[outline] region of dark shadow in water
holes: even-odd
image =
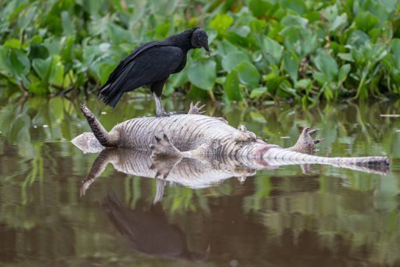
[[[124,237],[128,242],[130,247],[135,251],[151,255],[169,258],[178,258],[196,262],[200,262],[206,260],[210,252],[210,246],[206,251],[201,253],[195,252],[191,252],[188,247],[186,234],[177,226],[169,223],[161,201],[157,200],[157,196],[162,196],[164,188],[164,181],[157,180],[157,194],[155,202],[151,206],[149,211],[144,211],[137,209],[131,209],[124,206],[114,193],[108,194],[101,202],[101,206],[107,214],[112,223]]]

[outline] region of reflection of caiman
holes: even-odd
[[[81,189],[81,193],[83,196],[89,187],[104,170],[108,163],[112,164],[115,170],[131,175],[152,178],[162,178],[166,181],[192,188],[203,188],[215,184],[220,183],[232,177],[236,177],[242,182],[249,176],[254,176],[257,170],[275,168],[281,165],[281,161],[271,160],[267,162],[263,161],[250,161],[245,164],[242,162],[228,157],[215,160],[200,160],[189,158],[151,158],[151,151],[141,151],[130,149],[111,148],[107,149],[103,149],[93,164],[91,170],[83,182]],[[385,170],[381,170],[376,166],[369,166],[371,167],[351,165],[353,166],[346,166],[356,170],[381,174],[385,174]],[[87,148],[81,147],[85,152]],[[306,163],[302,167],[307,168]]]
[[[295,146],[285,149],[278,146],[269,144],[257,138],[254,133],[247,131],[243,125],[236,129],[227,124],[223,119],[200,115],[200,108],[196,105],[192,105],[189,114],[176,115],[168,117],[148,117],[132,119],[116,125],[110,132],[106,131],[89,109],[85,105],[81,108],[94,134],[85,133],[75,138],[72,142],[80,147],[86,147],[89,151],[100,144],[105,147],[128,148],[152,152],[153,158],[163,157],[174,158],[177,163],[183,158],[188,158],[212,161],[233,160],[243,166],[254,169],[258,169],[262,166],[298,164],[323,164],[351,168],[377,168],[386,172],[389,167],[389,159],[385,157],[324,157],[308,155],[314,151],[314,144],[320,140],[313,140],[311,135],[317,131],[305,128]]]
[[[184,158],[177,161],[176,159],[152,159],[150,152],[127,149],[106,149],[101,152],[93,164],[91,170],[82,184],[81,192],[82,196],[88,188],[104,170],[108,163],[112,164],[115,170],[132,175],[153,178],[162,178],[168,182],[179,184],[191,188],[202,188],[207,187],[213,184],[220,183],[228,178],[235,177],[242,181],[247,177],[255,174],[255,169],[240,165],[240,162],[232,160],[215,161],[210,161],[206,160],[200,161],[196,159]],[[259,166],[260,169],[265,166]]]

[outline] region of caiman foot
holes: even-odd
[[[317,144],[324,140],[323,138],[321,139],[313,139],[312,136],[313,135],[319,130],[317,129],[312,129],[309,127],[305,127],[302,131],[302,132],[297,141],[295,145],[287,149],[290,150],[295,151],[300,153],[313,154],[315,153],[315,144]]]
[[[201,110],[206,106],[204,105],[200,106],[201,104],[201,103],[199,100],[197,103],[193,105],[193,101],[190,105],[190,108],[188,114],[196,114],[200,115],[204,113],[205,111]]]
[[[206,112],[202,110],[205,106],[205,105],[200,106],[201,104],[201,102],[199,100],[197,103],[193,105],[193,101],[190,105],[190,108],[188,112],[188,114],[202,115]],[[215,117],[215,119],[217,119],[225,123],[225,124],[229,124],[228,123],[223,117]]]
[[[80,103],[80,107],[81,111],[87,120],[94,121],[95,119],[95,117],[93,113],[88,109],[86,105],[82,103],[81,105]]]
[[[251,141],[255,141],[257,137],[256,136],[253,132],[247,130],[246,126],[244,125],[240,125],[239,124],[238,129],[240,132],[233,137],[236,142],[242,142]]]
[[[173,145],[165,133],[161,137],[157,136],[155,136],[155,143],[154,143],[150,145],[150,149],[152,150],[152,158],[163,157],[176,157],[174,158],[182,157],[182,153]]]
[[[155,143],[150,146],[152,153],[152,158],[153,162],[149,169],[156,170],[155,178],[161,178],[166,179],[173,168],[180,162],[183,157],[181,152],[173,145],[165,133],[162,137],[155,136]]]

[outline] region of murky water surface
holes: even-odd
[[[29,99],[0,99],[0,265],[13,266],[89,266],[190,266],[195,262],[200,266],[340,266],[400,265],[400,259],[400,118],[382,118],[379,114],[400,113],[399,103],[349,104],[313,108],[308,110],[286,106],[254,108],[225,107],[208,105],[206,114],[225,117],[231,125],[245,124],[247,128],[272,143],[287,147],[295,142],[302,126],[310,125],[320,129],[319,136],[326,139],[319,146],[319,155],[343,156],[388,155],[392,161],[388,175],[343,169],[327,166],[314,166],[305,173],[299,165],[259,171],[246,179],[239,174],[232,178],[219,180],[210,175],[211,184],[203,180],[200,186],[186,177],[184,185],[158,181],[154,178],[125,174],[118,164],[106,164],[118,156],[134,169],[140,167],[141,158],[134,155],[112,155],[84,154],[69,141],[89,128],[78,110],[79,100],[33,98]],[[128,118],[152,114],[154,110],[153,101],[135,100],[122,102],[116,110],[103,107],[92,98],[88,105],[98,116],[107,129]],[[189,106],[189,102],[165,102],[167,109],[182,110]],[[91,176],[96,177],[82,194],[81,182]]]

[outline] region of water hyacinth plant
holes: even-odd
[[[400,9],[398,0],[344,0],[330,1],[314,0],[300,1],[294,0],[190,1],[166,0],[150,1],[128,0],[81,0],[43,1],[12,0],[0,2],[0,80],[2,85],[6,85],[9,94],[23,93],[36,94],[54,94],[97,90],[122,58],[140,44],[154,40],[161,39],[191,27],[200,26],[207,31],[212,51],[210,58],[201,50],[191,52],[186,70],[169,78],[165,91],[166,96],[176,91],[195,96],[226,101],[241,101],[290,100],[305,104],[349,98],[359,99],[388,97],[392,98],[400,96]]]

